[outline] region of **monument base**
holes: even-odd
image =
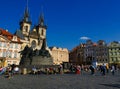
[[[34,56],[32,61],[31,65],[53,65],[53,61],[52,57],[48,57],[40,56]]]
[[[19,65],[23,66],[27,66],[25,67],[30,66],[45,66],[50,65],[48,66],[53,65],[53,61],[52,57],[40,56],[33,56],[33,58],[32,59],[28,58],[24,58],[22,59],[22,63]]]

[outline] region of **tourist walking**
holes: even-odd
[[[9,64],[6,70],[5,77],[7,78],[11,78],[12,76],[12,69],[10,65]]]
[[[92,65],[88,68],[91,70],[91,74],[94,75],[95,71],[95,67]]]
[[[109,66],[110,65],[106,64],[106,72],[109,73]]]
[[[63,68],[62,64],[60,64],[58,69],[60,74],[63,74]]]
[[[101,67],[102,75],[104,76],[106,73],[106,67],[104,63]]]
[[[115,66],[113,64],[111,68],[112,75],[116,74],[115,73]]]
[[[76,74],[80,74],[81,72],[81,68],[78,64],[78,66],[76,66]]]

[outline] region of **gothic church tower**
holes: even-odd
[[[46,40],[46,31],[47,27],[44,23],[44,16],[42,12],[39,19],[39,22],[37,26],[36,25],[36,30],[38,34],[38,44],[41,49],[42,43],[43,45],[43,40]]]
[[[44,41],[45,42],[46,40],[46,31],[47,27],[44,22],[44,16],[43,11],[40,15],[38,24],[31,29],[31,25],[32,23],[30,19],[28,8],[28,3],[27,1],[27,6],[24,13],[24,17],[23,18],[21,22],[20,20],[20,29],[24,39],[25,40],[29,42],[28,45],[28,46],[33,48],[33,50],[37,49],[40,50],[43,44]],[[45,44],[47,43],[44,43]]]
[[[31,25],[31,22],[28,10],[28,6],[27,6],[24,13],[24,17],[23,18],[21,22],[20,20],[20,29],[25,39],[26,40],[30,40],[28,39]]]

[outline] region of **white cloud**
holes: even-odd
[[[81,39],[79,40],[89,40],[91,38],[84,36],[79,38]]]

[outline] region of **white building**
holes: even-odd
[[[3,29],[0,29],[0,58],[1,62],[5,62],[4,66],[5,65],[10,64],[14,64],[18,65],[20,61],[20,53],[19,53],[21,50],[21,46],[22,42],[20,40],[17,36],[13,35],[7,31]]]

